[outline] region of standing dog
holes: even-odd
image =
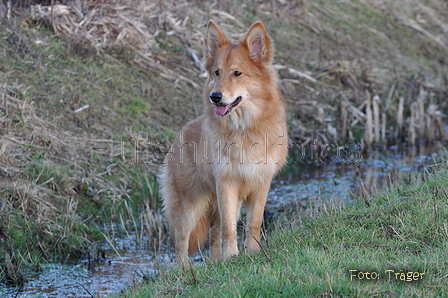
[[[183,265],[188,259],[188,255],[199,250],[210,232],[211,257],[214,259],[227,258],[238,255],[237,236],[237,223],[242,203],[246,203],[246,237],[244,246],[247,253],[259,251],[260,230],[263,218],[263,213],[271,181],[286,160],[288,139],[287,134],[285,104],[279,89],[277,75],[272,66],[274,47],[261,22],[253,23],[244,39],[237,44],[231,42],[213,21],[209,21],[205,38],[206,50],[206,67],[208,78],[204,92],[204,114],[186,125],[176,138],[170,151],[165,158],[165,166],[162,173],[161,192],[164,202],[164,211],[168,221],[178,260]]]

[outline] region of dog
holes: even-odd
[[[261,21],[254,23],[239,43],[232,43],[226,34],[222,32],[215,22],[209,20],[205,38],[205,67],[208,73],[203,96],[204,112],[202,116],[186,124],[177,136],[165,158],[161,176],[161,191],[164,211],[174,244],[178,263],[185,264],[190,261],[189,256],[200,249],[210,233],[210,253],[212,259],[226,259],[239,254],[237,242],[237,224],[242,204],[245,201],[246,211],[245,237],[244,248],[247,253],[260,251],[260,231],[263,219],[264,208],[272,179],[285,163],[288,147],[285,104],[279,88],[277,74],[272,65],[274,46]]]

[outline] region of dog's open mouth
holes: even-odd
[[[242,98],[241,96],[238,96],[233,102],[227,105],[223,105],[215,104],[215,113],[220,116],[224,116],[230,113],[234,107],[238,105],[241,102]]]

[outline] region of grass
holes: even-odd
[[[362,198],[356,203],[341,209],[328,206],[322,214],[313,218],[302,219],[302,224],[290,229],[285,229],[280,225],[279,230],[268,238],[268,242],[263,244],[265,253],[259,253],[251,255],[243,254],[237,258],[226,261],[213,262],[206,258],[204,262],[197,264],[188,272],[182,275],[178,272],[163,272],[150,278],[151,282],[145,283],[119,297],[130,298],[164,296],[177,297],[335,297],[446,297],[446,289],[448,285],[448,252],[446,248],[448,244],[448,172],[444,169],[427,175],[427,182],[402,184],[371,200],[368,207]]]
[[[164,123],[157,103],[149,103],[149,89],[152,95],[168,84],[152,78],[156,75],[154,71],[142,69],[108,55],[100,57],[87,47],[58,38],[42,24],[30,24],[26,18],[13,19],[13,23],[18,35],[1,19],[0,47],[2,52],[0,81],[2,81],[1,93],[0,126],[2,137],[0,141],[0,165],[2,169],[0,181],[0,223],[2,240],[0,244],[0,282],[21,284],[30,271],[35,272],[42,262],[61,261],[72,258],[81,258],[88,250],[104,240],[100,228],[115,223],[126,223],[122,229],[152,232],[153,228],[142,221],[146,210],[154,210],[158,208],[154,166],[142,163],[130,165],[136,143],[131,139],[142,134],[147,137],[141,143],[152,141],[159,135],[163,135],[165,129],[155,124]],[[91,107],[79,113],[73,113],[76,109],[87,104]],[[155,82],[159,87],[151,88]]]
[[[9,278],[23,274],[26,267],[36,271],[39,263],[79,256],[104,239],[98,228],[121,222],[125,230],[134,229],[151,236],[151,246],[159,246],[166,233],[158,199],[156,175],[160,169],[153,159],[155,153],[161,156],[169,143],[184,124],[201,114],[201,87],[205,79],[187,53],[191,48],[201,57],[204,26],[209,19],[213,19],[236,40],[256,20],[262,20],[276,44],[275,64],[285,66],[279,73],[281,88],[288,106],[288,124],[291,141],[305,142],[312,132],[319,142],[318,146],[327,139],[340,145],[363,139],[365,120],[354,112],[364,103],[366,90],[379,95],[382,101],[382,109],[387,115],[387,137],[394,139],[398,97],[405,98],[404,123],[410,114],[409,106],[414,102],[421,87],[429,92],[424,101],[425,110],[431,104],[438,104],[438,111],[447,114],[448,52],[437,40],[410,27],[406,20],[414,20],[419,26],[446,43],[445,27],[448,16],[444,0],[433,0],[422,3],[412,0],[390,2],[385,8],[375,1],[319,1],[267,2],[254,6],[249,2],[221,1],[213,6],[208,1],[184,2],[166,0],[136,18],[145,20],[149,28],[155,28],[153,40],[149,40],[152,63],[136,58],[136,48],[116,47],[98,52],[81,37],[55,34],[48,22],[31,20],[27,5],[21,10],[22,1],[11,1],[13,8],[10,20],[0,12],[0,254],[1,281],[9,282],[5,275],[8,268],[13,272]],[[288,72],[289,67],[317,78],[315,83]],[[341,119],[341,109],[348,102],[356,109],[347,109],[347,119]],[[138,146],[139,162],[135,165],[135,147]],[[341,130],[344,120],[350,133]],[[77,109],[86,105],[90,107],[75,114]],[[337,135],[330,133],[334,127]]]

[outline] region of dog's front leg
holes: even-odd
[[[246,230],[245,249],[247,253],[258,252],[260,249],[260,229],[262,224],[263,218],[264,209],[267,197],[270,187],[270,183],[266,183],[259,187],[250,194],[247,199],[246,208]]]
[[[219,213],[221,226],[222,244],[223,252],[222,257],[225,259],[238,255],[237,238],[237,221],[241,204],[238,197],[238,189],[231,187],[238,184],[226,183],[219,183],[217,187],[217,193]]]
[[[217,217],[212,225],[211,230],[211,237],[210,241],[211,251],[211,258],[214,260],[220,259],[222,256],[222,249],[221,238],[222,240],[221,233],[221,225],[219,216],[217,216]]]

